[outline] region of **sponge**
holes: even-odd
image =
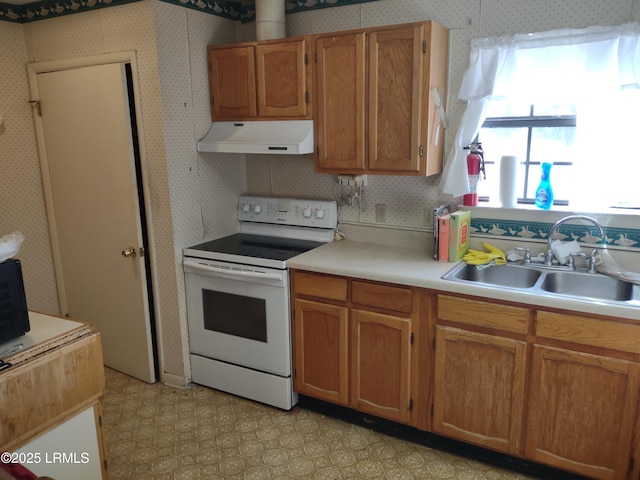
[[[560,264],[565,264],[569,258],[571,253],[579,253],[581,250],[579,244],[575,240],[565,243],[559,240],[554,240],[551,244],[551,248],[554,255]]]

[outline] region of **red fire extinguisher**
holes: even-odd
[[[478,203],[477,185],[481,171],[483,175],[483,179],[486,179],[485,165],[484,158],[484,153],[482,149],[481,143],[477,142],[463,148],[470,151],[469,152],[466,159],[467,163],[468,177],[470,189],[470,193],[463,195],[463,205],[468,206],[477,206]]]

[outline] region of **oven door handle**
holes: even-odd
[[[204,264],[196,261],[184,260],[183,263],[184,266],[194,270],[198,270],[210,272],[229,278],[247,278],[263,280],[267,280],[282,281],[282,275],[265,273],[260,273],[248,271],[243,271],[231,270]]]

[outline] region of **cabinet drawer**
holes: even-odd
[[[293,284],[295,293],[298,294],[320,297],[326,299],[345,301],[347,300],[347,279],[296,271],[294,274],[294,280]]]
[[[353,303],[365,306],[385,309],[409,314],[412,310],[412,292],[410,288],[398,287],[384,285],[374,284],[366,282],[352,281],[352,301]]]
[[[609,320],[577,315],[542,311],[536,311],[535,333],[537,337],[565,341],[577,344],[599,347],[631,353],[640,354],[640,324],[630,324]]]
[[[474,326],[496,329],[513,333],[526,334],[529,315],[529,310],[525,308],[455,297],[446,295],[438,295],[437,309],[438,313],[438,319],[451,321]]]

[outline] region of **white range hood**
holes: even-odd
[[[281,121],[276,120],[270,121],[218,122],[213,122],[209,132],[197,142],[197,152],[203,152],[245,153],[258,154],[304,154],[313,153],[313,120],[291,120]]]

